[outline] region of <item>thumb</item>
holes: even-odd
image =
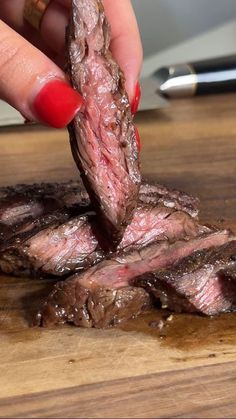
[[[0,98],[6,101],[24,115],[27,119],[41,122],[59,128],[66,126],[73,118],[83,104],[83,99],[77,92],[70,87],[61,69],[55,65],[52,61],[4,23],[0,20]]]
[[[138,26],[132,5],[130,0],[121,0],[117,1],[103,0],[105,13],[111,25],[112,37],[112,41],[111,46],[113,54],[124,73],[126,81],[126,88],[131,105],[134,102],[137,89],[137,84],[139,80],[143,56],[142,46]]]

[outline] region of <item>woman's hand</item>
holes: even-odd
[[[65,51],[65,29],[68,23],[70,0],[55,0],[50,3],[42,19],[40,33],[23,20],[24,0],[1,0],[0,7],[0,59],[0,98],[6,101],[17,109],[29,120],[40,121],[58,128],[66,126],[73,118],[82,105],[82,97],[68,85],[63,71]],[[137,109],[140,96],[140,92],[138,83],[142,60],[142,48],[137,24],[130,0],[103,0],[105,11],[112,28],[112,42],[111,46],[114,56],[125,73],[127,90],[134,114]]]

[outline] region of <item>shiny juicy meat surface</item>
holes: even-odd
[[[85,106],[83,112],[78,113],[69,127],[71,146],[73,155],[81,174],[83,182],[89,194],[92,203],[111,241],[120,241],[125,228],[130,222],[137,203],[138,195],[141,179],[139,168],[139,159],[132,114],[124,85],[125,81],[122,72],[112,56],[110,49],[110,27],[105,16],[101,0],[73,0],[70,24],[68,30],[67,42],[68,58],[68,74],[75,89],[83,95],[85,102]]]
[[[174,267],[154,272],[135,281],[135,285],[142,286],[157,299],[161,301],[163,306],[175,311],[197,312],[209,315],[213,315],[236,309],[236,241],[232,241],[221,246],[211,248],[207,250],[196,251],[191,256],[187,257]]]

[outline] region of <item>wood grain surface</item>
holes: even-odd
[[[87,330],[69,326],[47,329],[29,327],[30,320],[41,299],[52,287],[52,281],[20,279],[2,276],[0,282],[0,332],[1,336],[0,357],[0,417],[42,418],[55,417],[95,418],[100,417],[133,417],[232,418],[236,416],[236,315],[230,314],[211,319],[192,315],[175,315],[161,331],[150,326],[157,320],[167,316],[165,312],[153,311],[118,328],[107,330]],[[202,202],[202,220],[230,227],[236,231],[236,158],[236,95],[228,95],[175,101],[166,109],[138,114],[137,122],[142,140],[142,172],[145,177],[199,196]],[[0,185],[10,185],[21,182],[63,181],[78,177],[77,171],[71,157],[66,130],[59,131],[36,127],[0,130]]]

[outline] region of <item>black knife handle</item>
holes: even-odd
[[[236,91],[236,55],[228,56],[195,62],[190,64],[194,73],[196,74],[197,78],[196,94],[202,95],[203,94],[231,92]]]

